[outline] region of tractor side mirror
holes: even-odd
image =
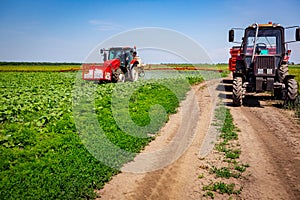
[[[105,52],[104,51],[103,49],[100,49],[100,53],[101,55]]]
[[[103,57],[103,58],[104,63],[107,59],[107,53],[105,51],[104,54],[102,49]]]
[[[232,29],[230,30],[229,31],[229,42],[233,42],[234,40],[234,30]]]
[[[296,31],[296,36],[295,34],[296,41],[300,41],[300,28],[297,28]]]

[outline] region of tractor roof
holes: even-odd
[[[109,49],[134,49],[131,47],[125,46],[123,47],[112,47]]]
[[[281,27],[281,25],[277,23],[274,23],[270,22],[266,24],[258,24],[258,26],[261,27]],[[257,24],[253,24],[248,27],[249,28],[256,28],[256,26]]]

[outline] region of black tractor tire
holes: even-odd
[[[278,79],[280,83],[283,83],[285,78],[289,73],[288,72],[288,65],[286,64],[281,65],[278,69]]]
[[[292,101],[292,102],[296,100],[298,93],[298,85],[296,80],[294,79],[288,79],[287,82],[287,99],[288,101]]]
[[[119,68],[115,71],[114,76],[114,82],[125,82],[125,77],[121,69]]]
[[[233,105],[236,106],[241,106],[242,104],[243,92],[242,83],[243,85],[242,81],[242,77],[235,77],[233,80],[233,93],[232,91]]]

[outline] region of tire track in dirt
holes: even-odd
[[[296,124],[286,123],[284,127],[277,126],[275,131],[273,127],[278,123],[281,123],[280,118],[277,118],[278,111],[274,108],[269,107],[263,108],[247,108],[232,108],[231,110],[235,123],[241,130],[241,135],[240,139],[242,150],[242,154],[241,158],[245,160],[250,166],[249,170],[252,175],[245,183],[245,189],[242,194],[245,198],[258,199],[296,199],[300,197],[300,164],[299,153],[295,152],[295,146],[291,146],[290,141],[286,138],[282,138],[286,131],[286,130],[290,130],[289,134],[294,133],[292,127],[298,126]],[[274,115],[270,115],[270,113],[274,113]]]
[[[244,180],[244,188],[240,197],[243,199],[299,199],[300,193],[300,126],[288,111],[274,107],[275,102],[267,98],[264,100],[254,97],[249,97],[245,100],[250,102],[254,100],[255,104],[250,103],[250,107],[232,107],[230,102],[231,92],[230,84],[227,84],[226,100],[225,101],[230,109],[235,124],[241,131],[239,135],[239,139],[242,151],[241,158],[242,162],[250,164],[250,166],[247,170],[251,175],[248,179]],[[228,80],[223,81],[228,83]]]

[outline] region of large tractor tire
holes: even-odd
[[[298,85],[296,80],[294,79],[288,79],[287,82],[287,96],[286,96],[288,101],[290,102],[294,102],[296,100],[298,93]]]
[[[125,82],[125,77],[121,69],[119,67],[113,74],[113,82],[116,82],[114,83],[119,82]]]
[[[233,99],[233,105],[236,106],[241,106],[242,104],[243,93],[242,82],[242,77],[235,77],[233,80],[233,94],[232,92],[233,96],[232,95]]]
[[[132,81],[137,81],[139,77],[138,70],[137,72],[137,67],[133,67],[131,70],[131,73]]]
[[[118,82],[125,82],[126,80],[125,75],[122,73],[120,73],[118,78]]]
[[[288,65],[286,64],[281,65],[278,69],[278,79],[280,83],[283,83],[285,78],[288,74]]]

